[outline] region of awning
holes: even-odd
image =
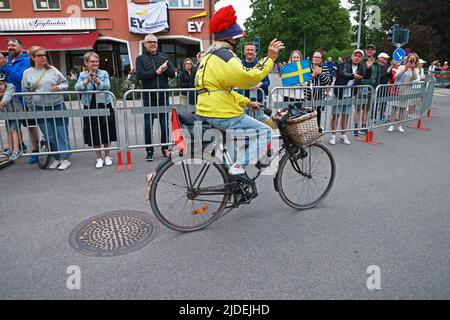
[[[75,34],[52,34],[30,35],[21,35],[17,36],[11,35],[0,35],[0,51],[5,52],[7,51],[7,39],[12,38],[19,38],[24,44],[24,49],[27,50],[33,46],[39,46],[48,51],[82,50],[88,49],[92,49],[99,35],[98,31],[89,33]]]

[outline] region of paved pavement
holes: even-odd
[[[288,208],[274,191],[270,177],[262,177],[258,183],[260,196],[251,204],[236,210],[203,231],[187,234],[177,233],[161,226],[157,238],[141,250],[126,255],[107,258],[90,257],[77,252],[69,245],[69,234],[81,221],[104,212],[119,210],[151,211],[145,200],[145,174],[153,170],[158,163],[145,163],[143,151],[133,152],[134,171],[120,173],[113,167],[96,170],[94,154],[75,154],[71,168],[65,171],[40,170],[35,166],[29,166],[25,158],[0,171],[0,299],[296,299],[450,299],[450,199],[448,195],[450,186],[450,133],[448,124],[450,120],[450,89],[437,89],[433,103],[438,118],[424,120],[423,126],[432,127],[432,131],[424,132],[408,129],[406,133],[388,133],[381,129],[375,132],[375,139],[383,141],[384,145],[374,146],[353,140],[350,146],[339,144],[330,147],[337,162],[337,175],[335,185],[327,199],[317,208],[301,212]],[[81,290],[69,290],[66,285],[69,276],[66,272],[70,265],[79,266],[81,271]],[[377,265],[381,272],[381,290],[369,290],[367,267]]]

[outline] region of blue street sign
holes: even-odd
[[[397,62],[401,62],[405,59],[406,53],[402,48],[399,48],[395,50],[393,54],[393,60]]]

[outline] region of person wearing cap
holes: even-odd
[[[356,93],[356,90],[351,88],[351,87],[360,85],[362,79],[369,79],[371,76],[371,67],[374,62],[373,60],[369,60],[364,64],[362,61],[364,53],[361,49],[357,49],[353,53],[350,61],[338,65],[336,86],[345,86],[349,88],[335,88],[335,96],[339,99],[338,103],[333,105],[332,112],[332,121],[331,123],[332,131],[336,132],[341,116],[341,133],[339,141],[349,146],[350,142],[345,132],[348,130],[349,124],[349,119],[352,109],[353,97]],[[333,133],[329,142],[332,146],[336,144],[336,134]]]
[[[380,72],[379,85],[387,85],[389,82],[389,77],[388,70],[390,66],[389,62],[390,56],[386,53],[383,52],[378,55],[378,64]],[[387,102],[382,102],[377,105],[379,106],[374,106],[372,118],[376,119],[376,111],[379,111],[380,115],[379,120],[383,123],[386,117],[386,108]],[[377,97],[381,98],[388,95],[387,87],[383,87],[383,89],[379,89]]]
[[[0,72],[4,74],[8,83],[13,84],[17,93],[23,92],[21,83],[24,71],[31,67],[29,56],[23,51],[23,44],[21,40],[16,38],[9,38],[7,45],[9,54],[7,58],[0,53]],[[38,138],[35,119],[22,119],[22,124],[29,129],[32,148],[32,152],[39,152],[38,145]],[[29,156],[29,164],[34,164],[38,162],[38,156]],[[20,103],[24,109],[24,103],[23,99],[16,99],[14,103]],[[20,134],[20,127],[19,132]]]
[[[256,110],[260,107],[259,102],[253,102],[248,98],[236,92],[233,88],[249,89],[259,84],[272,70],[279,51],[284,48],[284,44],[276,39],[272,40],[268,48],[268,57],[261,59],[254,68],[245,68],[235,53],[240,40],[246,35],[237,22],[236,12],[233,7],[229,5],[218,10],[211,19],[209,27],[215,41],[208,50],[201,62],[197,72],[195,82],[198,93],[198,99],[196,109],[196,113],[212,126],[220,130],[243,130],[250,141],[247,152],[238,152],[236,161],[229,169],[228,174],[233,175],[242,175],[247,178],[245,167],[267,149],[267,145],[271,142],[272,130],[269,126],[245,114],[244,108]],[[235,153],[234,147],[229,147],[233,160]],[[232,139],[227,139],[230,144]]]
[[[380,77],[380,72],[378,64],[375,57],[376,51],[376,47],[372,44],[367,44],[365,51],[365,57],[363,60],[363,64],[370,60],[374,62],[370,68],[371,70],[371,77],[368,79],[361,79],[361,85],[368,85],[372,87],[372,90],[366,88],[359,91],[359,97],[363,102],[356,105],[355,115],[354,120],[354,128],[353,135],[358,136],[359,123],[361,123],[361,128],[367,128],[369,123],[368,124],[369,116],[369,111],[371,107],[371,103],[370,103],[372,95],[379,83]],[[365,134],[368,129],[362,129],[359,133]],[[365,99],[370,102],[365,103]],[[362,118],[361,115],[361,109],[362,111]]]
[[[419,64],[420,76],[420,80],[423,81],[424,81],[426,77],[424,69],[424,64],[427,62],[422,59],[419,59]]]
[[[442,71],[448,71],[448,63],[449,62],[445,61],[443,67],[442,66]]]

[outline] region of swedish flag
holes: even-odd
[[[287,87],[305,83],[313,79],[310,70],[310,61],[306,59],[288,64],[281,69],[282,81],[283,86]]]

